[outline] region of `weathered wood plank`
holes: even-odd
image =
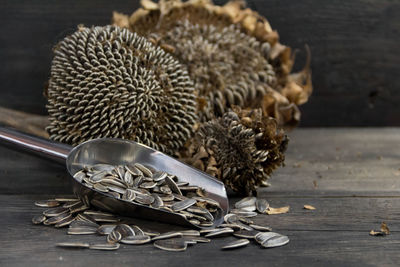
[[[290,133],[291,140],[286,158],[286,167],[276,170],[271,180],[272,187],[259,190],[260,195],[295,196],[324,196],[328,195],[345,196],[359,195],[364,196],[370,195],[377,196],[399,196],[400,180],[400,172],[399,167],[400,152],[393,148],[394,144],[400,143],[400,128],[377,128],[373,129],[298,129]],[[37,194],[44,192],[64,193],[69,192],[68,177],[64,167],[45,160],[0,146],[0,175],[5,182],[0,184],[0,192],[4,194],[18,194],[22,193]]]
[[[400,125],[400,106],[396,104],[400,99],[399,91],[400,81],[398,74],[400,70],[398,47],[400,40],[399,28],[400,24],[400,5],[398,1],[382,0],[355,0],[351,1],[339,0],[302,1],[286,0],[249,0],[247,4],[268,18],[273,28],[279,31],[282,42],[294,48],[302,48],[306,44],[310,45],[313,57],[312,61],[314,92],[309,102],[301,108],[303,113],[302,126],[369,126]],[[129,14],[139,6],[139,1],[125,1],[89,0],[76,2],[71,1],[18,0],[20,1],[1,1],[0,6],[0,39],[2,46],[0,53],[0,84],[1,92],[0,105],[30,112],[45,114],[45,101],[42,92],[49,74],[53,46],[66,35],[72,33],[78,24],[93,25],[104,25],[109,23],[112,11],[115,10]],[[305,53],[298,53],[298,68],[304,61]],[[214,1],[220,5],[227,1]]]
[[[366,202],[362,199],[313,199],[306,202],[315,206],[317,211],[305,211],[301,209],[304,199],[272,199],[270,204],[290,204],[292,209],[288,214],[269,216],[260,216],[257,221],[263,221],[273,227],[275,231],[288,235],[292,240],[287,246],[274,249],[260,249],[253,243],[243,249],[231,251],[221,251],[220,247],[226,242],[235,238],[217,238],[208,244],[201,244],[191,247],[184,253],[169,253],[155,249],[151,245],[137,246],[123,246],[116,252],[85,251],[58,248],[53,245],[58,242],[83,240],[93,242],[104,242],[104,237],[67,236],[64,229],[54,229],[50,227],[33,225],[30,222],[31,216],[43,210],[33,206],[32,202],[48,195],[39,196],[15,195],[13,196],[0,196],[1,205],[0,228],[0,264],[20,266],[26,264],[48,266],[68,266],[75,265],[79,266],[99,264],[103,266],[129,264],[152,266],[166,265],[171,266],[185,265],[202,266],[228,265],[237,266],[265,266],[267,262],[274,265],[333,266],[352,266],[395,265],[400,259],[398,252],[400,244],[397,234],[400,229],[398,213],[400,202],[396,199],[388,199],[370,200]],[[381,221],[387,219],[393,233],[385,237],[373,237],[368,235],[369,230],[373,228],[378,229]],[[146,223],[146,227],[157,226],[160,231],[160,224],[138,220],[136,224]]]
[[[336,129],[298,129],[289,134],[290,140],[286,158],[286,167],[278,169],[271,180],[272,187],[261,190],[266,193],[272,192],[280,194],[285,193],[290,194],[321,195],[333,193],[338,194],[348,192],[357,195],[364,195],[376,190],[379,194],[394,194],[399,195],[398,190],[400,186],[400,152],[393,146],[400,143],[400,128],[370,128],[362,129],[346,128]]]

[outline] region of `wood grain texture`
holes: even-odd
[[[394,230],[396,224],[397,231],[386,237],[373,237],[368,234],[371,229],[379,227],[381,220],[386,220],[387,216],[381,216],[366,205],[359,220],[354,219],[360,214],[352,214],[353,205],[343,207],[341,221],[332,219],[333,215],[325,216],[330,213],[341,213],[336,211],[344,202],[333,199],[323,202],[319,198],[311,202],[317,207],[316,211],[300,211],[295,208],[287,214],[281,215],[259,216],[257,222],[271,225],[275,231],[287,235],[291,238],[291,242],[283,247],[272,249],[261,249],[253,242],[245,248],[231,251],[221,251],[220,248],[226,243],[236,238],[214,238],[211,243],[195,245],[183,253],[166,252],[153,248],[151,244],[140,246],[134,246],[122,245],[118,251],[100,251],[65,249],[55,247],[55,243],[68,241],[105,242],[105,237],[97,236],[68,236],[65,229],[55,229],[51,227],[30,224],[31,217],[44,210],[33,206],[33,201],[49,197],[45,195],[40,196],[36,195],[32,196],[13,195],[11,196],[0,196],[1,203],[0,232],[1,238],[0,262],[4,265],[15,265],[20,266],[27,264],[45,266],[90,266],[94,265],[107,266],[131,265],[140,266],[243,266],[266,266],[266,261],[269,265],[280,266],[284,265],[292,266],[395,266],[400,258],[398,252],[400,245],[398,236],[399,224],[399,215],[394,214],[388,224]],[[137,225],[152,228],[155,224],[160,230],[160,225],[150,222],[138,221]],[[392,201],[393,209],[400,209],[399,201]],[[301,203],[301,198],[288,204]],[[304,223],[308,225],[299,230],[299,225]],[[363,227],[358,226],[358,222],[362,222]],[[281,200],[287,204],[286,199]],[[325,227],[330,225],[330,229]]]
[[[301,126],[375,126],[400,125],[400,105],[396,105],[400,100],[400,76],[400,56],[398,52],[400,40],[400,5],[399,1],[383,0],[355,0],[351,1],[339,0],[304,1],[286,0],[249,0],[248,5],[268,18],[273,28],[279,31],[283,43],[299,49],[297,69],[304,63],[304,51],[300,51],[307,43],[311,48],[314,92],[308,103],[301,107],[303,115]],[[90,25],[104,25],[109,23],[113,10],[129,14],[139,6],[139,1],[118,1],[96,0],[74,1],[21,0],[0,2],[0,40],[1,44],[0,55],[0,105],[34,113],[45,114],[45,101],[42,92],[49,74],[53,46],[60,40],[75,30],[78,24]],[[220,5],[227,1],[214,1]]]
[[[219,248],[234,238],[216,238],[211,243],[195,245],[183,253],[170,253],[156,249],[150,245],[138,246],[122,245],[119,250],[107,252],[56,248],[54,243],[70,241],[104,242],[104,237],[94,236],[67,236],[66,230],[30,224],[31,217],[44,210],[33,205],[34,201],[72,194],[64,167],[53,163],[0,146],[0,214],[0,266],[93,266],[127,265],[144,266],[267,266],[398,266],[400,243],[400,194],[399,163],[400,155],[396,146],[400,140],[400,128],[352,129],[298,129],[290,135],[291,143],[287,156],[287,166],[279,170],[273,178],[271,187],[259,190],[259,197],[267,199],[272,207],[291,206],[288,214],[274,215],[260,215],[253,220],[257,223],[270,226],[275,231],[289,236],[291,241],[287,246],[273,249],[262,249],[253,243],[242,249],[224,252]],[[176,226],[136,219],[135,224],[163,232],[180,228]],[[369,230],[378,230],[382,220],[388,224],[392,234],[385,237],[369,237]],[[314,206],[316,210],[310,211],[302,208],[306,204]],[[239,199],[235,196],[230,196],[231,206]],[[318,180],[317,187],[313,187],[313,180]]]

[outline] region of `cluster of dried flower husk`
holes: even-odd
[[[284,153],[287,147],[288,139],[282,130],[279,129],[276,122],[273,118],[262,115],[261,109],[243,109],[234,106],[232,111],[225,113],[222,117],[215,119],[203,124],[200,128],[196,136],[188,146],[186,150],[180,155],[183,160],[195,167],[221,180],[226,185],[235,191],[245,194],[252,194],[260,186],[268,186],[267,180],[274,169],[283,164],[285,158]]]

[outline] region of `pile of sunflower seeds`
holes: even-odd
[[[180,215],[192,224],[202,227],[209,227],[213,225],[215,212],[220,208],[219,203],[213,199],[207,198],[206,193],[203,189],[197,186],[190,185],[186,182],[179,182],[177,177],[166,172],[154,170],[151,167],[136,163],[134,165],[116,166],[105,164],[98,164],[86,167],[74,174],[74,178],[86,186],[94,189],[112,197],[162,210]]]
[[[86,248],[98,250],[115,250],[119,248],[121,243],[128,245],[140,245],[153,242],[154,247],[168,251],[185,251],[189,245],[211,242],[211,238],[233,235],[239,239],[225,244],[221,249],[233,249],[243,247],[250,243],[250,240],[255,240],[261,247],[270,248],[286,245],[289,241],[288,237],[271,231],[270,227],[255,224],[251,218],[256,216],[260,213],[265,213],[269,206],[266,200],[253,197],[248,197],[236,203],[232,213],[225,215],[223,224],[214,229],[171,231],[160,234],[159,232],[144,228],[133,224],[127,220],[110,213],[91,209],[78,199],[59,198],[35,202],[36,206],[48,208],[41,214],[33,218],[32,223],[37,224],[52,225],[58,228],[68,226],[68,235],[88,235],[93,234],[106,236],[106,240],[102,243],[72,242],[57,243],[57,246],[75,248]]]

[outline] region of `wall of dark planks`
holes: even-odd
[[[314,92],[308,103],[301,107],[303,113],[301,126],[400,126],[400,83],[400,1],[388,0],[302,0],[248,0],[249,7],[257,10],[268,18],[273,28],[279,31],[282,43],[299,49],[296,66],[298,70],[305,61],[304,44],[311,46]],[[129,14],[139,6],[139,1],[131,0],[120,1],[98,0],[73,1],[25,0],[8,1],[1,0],[0,8],[0,105],[35,113],[45,114],[45,100],[41,93],[48,77],[52,55],[52,47],[61,39],[75,30],[78,24],[90,25],[106,25],[110,21],[112,10]],[[227,1],[214,1],[219,4]]]

